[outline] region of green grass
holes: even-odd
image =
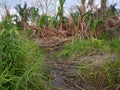
[[[82,40],[80,39],[78,40],[73,43],[69,43],[65,44],[62,50],[60,51],[59,56],[70,57],[68,58],[76,57],[76,55],[89,55],[93,52],[97,52],[95,53],[98,54],[104,52],[102,53],[106,53],[110,52],[111,48],[110,49],[111,46],[109,42],[110,41],[103,40],[99,40],[95,39],[91,41],[87,40]]]
[[[28,39],[24,36],[19,34],[18,28],[14,25],[11,22],[11,18],[8,18],[8,20],[2,22],[1,25],[2,27],[0,31],[0,90],[48,90],[49,88],[50,87],[46,84],[49,82],[46,82],[47,78],[47,77],[44,76],[45,74],[42,68],[43,68],[43,64],[44,62],[45,56],[42,51],[42,50],[39,45],[40,44],[35,43],[35,42]]]
[[[76,79],[77,77],[78,86],[87,90],[119,90],[120,88],[120,40],[118,39],[114,39],[110,41],[104,40],[98,40],[96,39],[91,41],[85,40],[78,40],[73,43],[69,43],[65,44],[63,48],[60,52],[59,55],[60,57],[73,58],[74,61],[76,56],[80,58],[80,56],[84,56],[84,57],[88,56],[94,54],[92,55],[101,55],[102,52],[105,55],[114,54],[116,55],[112,58],[107,58],[110,59],[102,63],[100,63],[97,65],[90,63],[89,64],[89,60],[82,63],[78,66],[79,65],[75,66],[79,69],[77,69]],[[95,50],[96,52],[93,54],[93,53]]]
[[[81,64],[79,68],[77,74],[78,74],[78,78],[79,84],[77,84],[83,88],[88,90],[89,87],[90,89],[91,90],[119,90],[120,88],[120,59],[115,59],[117,60],[109,60],[101,65],[99,66],[94,66],[94,65],[90,67],[90,65],[88,64],[84,64],[86,63]],[[84,86],[85,84],[86,86],[86,87]]]
[[[0,32],[0,90],[50,90],[49,85],[49,76],[46,74],[50,74],[44,69],[48,68],[44,65],[45,56],[43,52],[38,43],[34,43],[36,42],[30,40],[26,37],[24,35],[20,34],[17,27],[11,22],[11,18],[9,16],[8,20],[4,21],[0,24],[1,25]],[[99,66],[90,66],[91,63],[85,62],[87,63],[81,63],[80,66],[77,66],[78,70],[77,75],[78,75],[77,79],[81,87],[84,88],[94,90],[104,90],[102,89],[109,90],[117,90],[117,88],[120,88],[120,40],[118,39],[114,39],[110,41],[104,40],[99,40],[95,39],[90,41],[91,40],[83,40],[79,39],[71,43],[66,43],[63,48],[58,54],[60,57],[73,58],[79,57],[82,56],[90,56],[94,55],[107,54],[111,53],[117,55],[118,58],[113,59],[106,62]]]

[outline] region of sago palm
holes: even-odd
[[[60,18],[61,30],[62,28],[63,16],[64,12],[63,7],[66,0],[59,0],[58,12],[59,20]]]
[[[24,27],[26,27],[29,14],[29,10],[30,10],[28,7],[26,1],[23,6],[20,4],[16,5],[15,8],[17,12],[20,16],[22,25]]]
[[[37,21],[39,14],[39,9],[34,7],[31,7],[30,10],[30,17],[29,18],[32,22],[32,23],[36,24],[37,22]]]

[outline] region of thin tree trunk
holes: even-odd
[[[107,0],[101,0],[101,10],[106,10],[107,6],[106,8],[106,4]]]

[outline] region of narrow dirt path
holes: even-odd
[[[52,90],[92,90],[92,89],[87,82],[84,82],[82,86],[78,78],[80,77],[79,73],[78,72],[79,67],[85,63],[89,63],[89,66],[97,66],[104,62],[110,58],[112,58],[115,56],[113,55],[104,55],[106,54],[95,55],[80,57],[78,57],[74,59],[67,59],[63,57],[59,58],[56,57],[56,53],[59,52],[59,49],[55,50],[53,50],[47,51],[48,56],[46,62],[49,67],[49,68],[51,71],[53,77],[52,80],[51,87],[52,85]]]

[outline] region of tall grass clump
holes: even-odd
[[[120,39],[112,39],[114,40],[110,41],[110,44],[112,51],[119,54],[120,52]]]
[[[41,66],[43,62],[44,58],[44,56],[38,44],[37,44],[32,41],[31,41],[19,34],[18,28],[12,23],[12,17],[10,16],[8,16],[7,19],[1,22],[0,39],[0,90],[47,90],[48,88],[46,85],[45,79],[47,78],[43,77],[44,72],[42,71]]]
[[[81,87],[87,90],[119,90],[120,88],[120,60],[119,58],[114,60],[109,60],[103,63],[102,64],[102,65],[97,66],[88,64],[84,65],[86,64],[80,65],[79,71],[78,69],[79,81]],[[86,84],[86,88],[85,86]]]
[[[108,58],[105,62],[101,63],[98,64],[100,65],[90,64],[86,64],[84,63],[79,66],[78,75],[79,75],[79,79],[80,83],[79,81],[81,87],[87,89],[89,88],[89,90],[119,90],[120,88],[120,40],[115,38],[110,41],[106,41],[102,44],[101,44],[99,48],[105,49],[109,51],[108,53],[111,53],[115,55],[111,57],[113,58]],[[86,85],[88,87],[83,87]],[[106,48],[110,47],[109,48],[109,49]]]

